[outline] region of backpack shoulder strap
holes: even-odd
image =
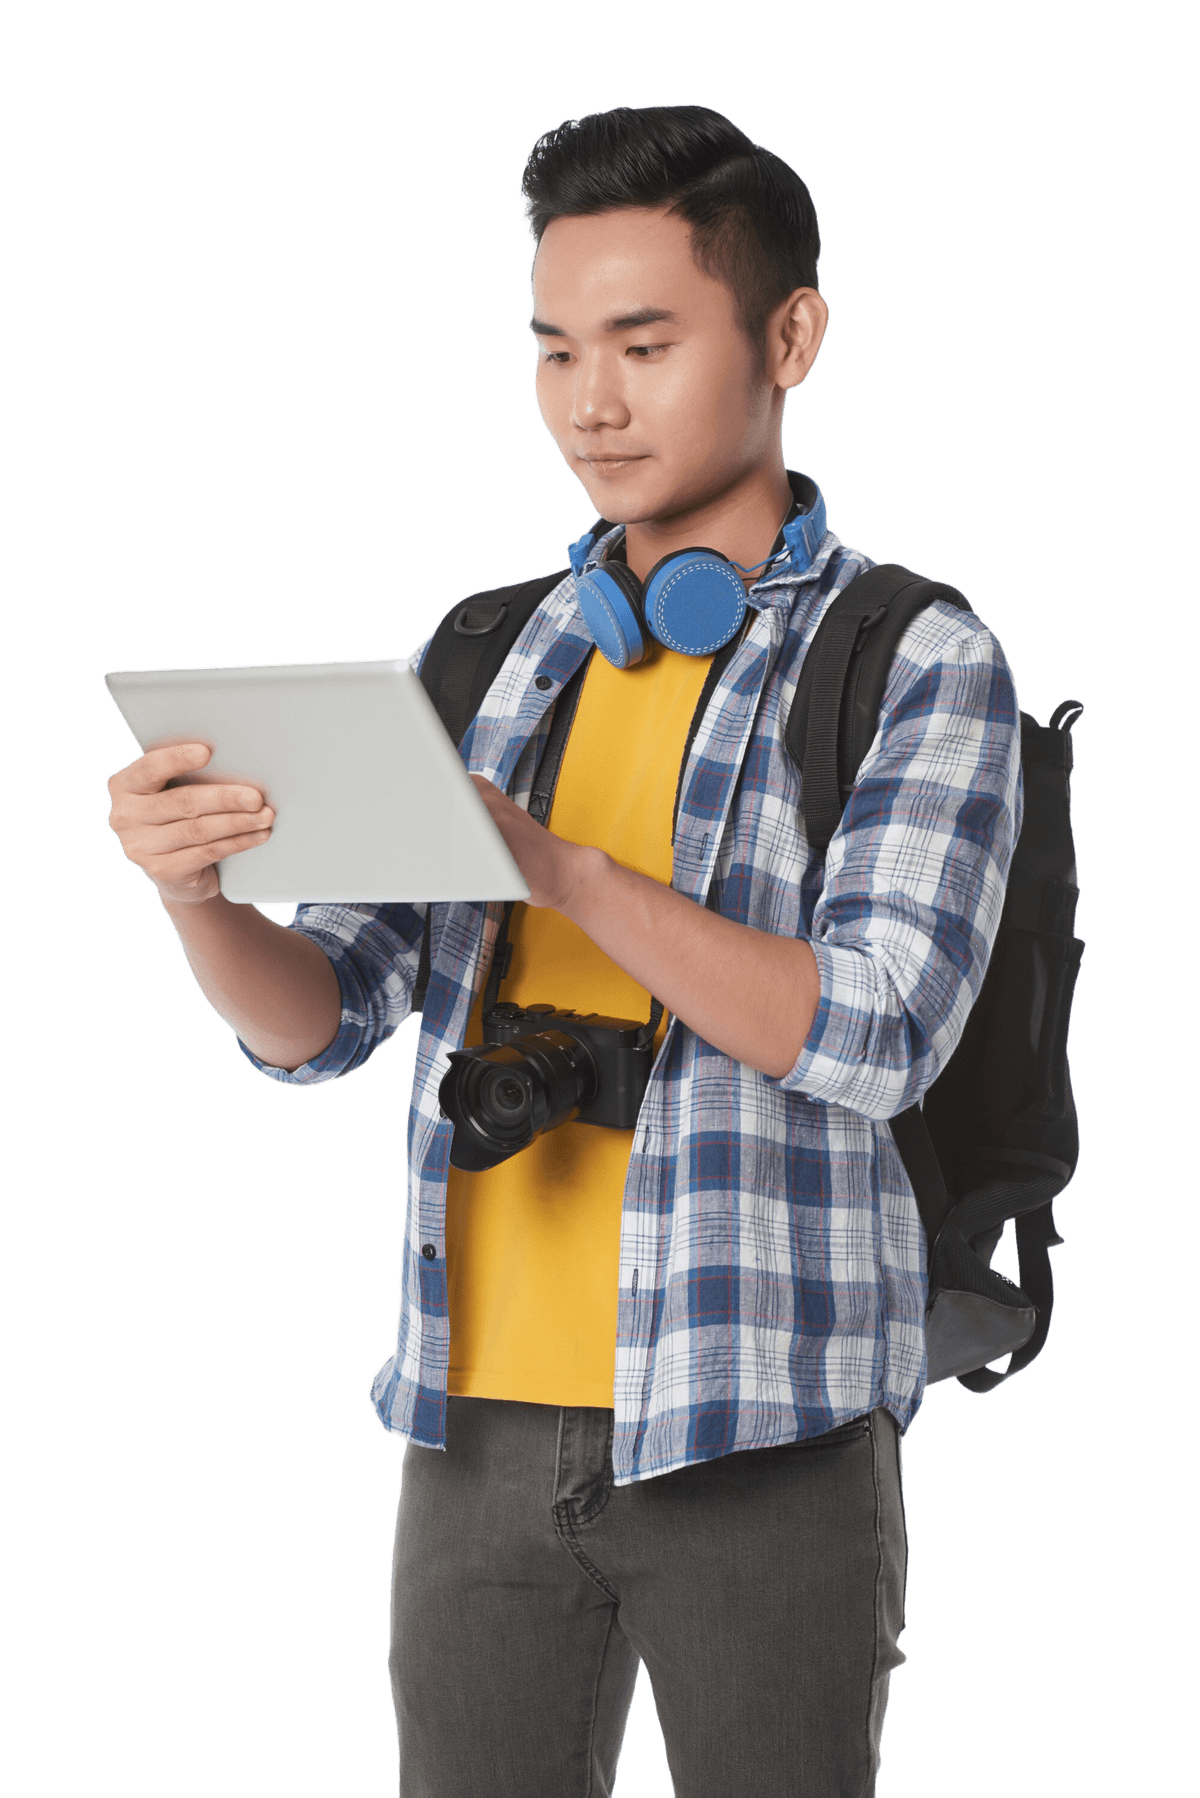
[[[569,569],[504,588],[483,592],[455,605],[440,622],[424,657],[418,674],[454,742],[459,744],[519,634],[540,604],[569,573]]]
[[[459,745],[514,643],[540,603],[562,582],[569,569],[478,595],[456,604],[439,623],[422,660],[419,677],[455,744]],[[431,918],[427,911],[411,1008],[414,1013],[423,1009],[431,968]]]
[[[801,773],[806,835],[819,854],[827,848],[855,782],[857,772],[878,729],[879,710],[897,644],[916,613],[940,599],[965,611],[970,609],[964,597],[954,588],[923,579],[899,564],[876,565],[851,581],[829,605],[805,656],[785,730],[785,745]]]

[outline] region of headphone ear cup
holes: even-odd
[[[643,599],[641,582],[624,562],[602,562],[576,580],[577,597],[587,627],[598,649],[613,666],[623,669],[635,665],[643,659],[646,645],[643,630]]]
[[[675,650],[694,655],[708,654],[724,646],[736,633],[746,615],[746,590],[734,565],[719,552],[705,548],[689,548],[663,558],[651,569],[645,581],[644,615],[648,629],[657,641]]]

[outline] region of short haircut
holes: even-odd
[[[723,115],[700,106],[619,108],[567,121],[538,140],[527,162],[522,184],[532,229],[538,242],[553,219],[631,208],[662,207],[681,217],[690,226],[693,254],[699,267],[730,290],[745,332],[761,355],[765,349],[765,326],[771,311],[798,287],[816,288],[820,242],[815,211],[807,186],[781,158],[755,145]]]

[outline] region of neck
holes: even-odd
[[[778,463],[753,471],[667,515],[627,524],[625,542],[626,559],[632,571],[642,580],[662,557],[693,545],[714,549],[744,567],[752,567],[767,557],[793,500],[781,458]],[[748,585],[757,575],[744,576]]]

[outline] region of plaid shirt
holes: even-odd
[[[769,568],[749,592],[751,619],[698,724],[681,782],[673,865],[674,888],[743,925],[810,940],[820,972],[821,1004],[793,1069],[778,1079],[728,1057],[672,1018],[654,1066],[634,1136],[621,1217],[612,1457],[617,1485],[731,1452],[801,1439],[884,1405],[906,1429],[924,1391],[924,1231],[886,1120],[919,1099],[951,1055],[986,971],[1021,813],[1018,703],[1001,647],[977,618],[939,601],[918,616],[900,642],[884,697],[880,728],[823,864],[806,843],[799,776],[782,736],[803,657],[829,601],[871,563],[826,532],[808,568]],[[451,1125],[440,1115],[438,1088],[487,972],[502,910],[500,904],[433,904],[430,972],[408,1129],[408,1212],[398,1346],[371,1389],[382,1423],[420,1444],[444,1448],[449,1337],[444,1222]],[[361,1064],[409,1013],[427,907],[415,904],[299,906],[294,924],[330,956],[343,994],[340,1030],[325,1052],[293,1072],[263,1070],[297,1085],[335,1077]],[[462,745],[466,764],[526,805],[558,693],[592,648],[570,574],[539,607],[515,644]],[[589,567],[618,533],[612,531],[591,546]]]

